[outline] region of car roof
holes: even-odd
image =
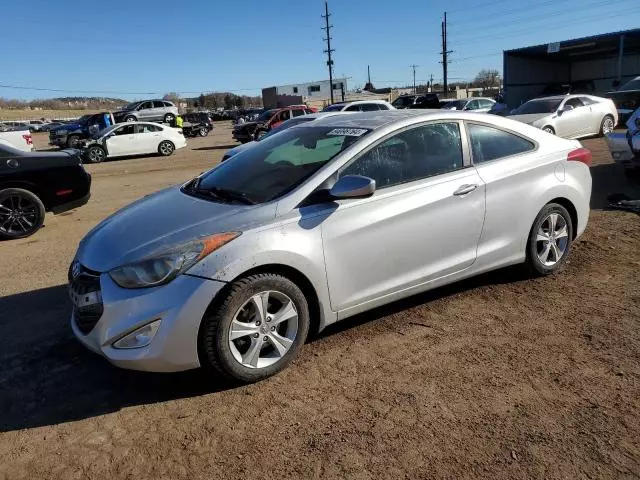
[[[425,120],[434,119],[445,119],[448,117],[453,117],[460,118],[460,112],[449,112],[438,109],[422,109],[418,110],[392,110],[365,112],[351,112],[340,115],[331,115],[323,118],[319,118],[313,122],[313,126],[351,128],[365,128],[374,130],[383,126],[397,122],[400,122],[408,118],[415,117],[424,116]],[[475,113],[472,115],[479,115]]]

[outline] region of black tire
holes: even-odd
[[[200,127],[198,131],[199,136],[201,137],[205,137],[208,135],[209,131],[207,127]]]
[[[161,142],[160,143],[158,147],[158,153],[162,156],[168,156],[172,155],[175,150],[175,145],[170,141],[166,140]]]
[[[254,140],[258,141],[259,140],[267,133],[265,130],[259,129],[261,130],[257,130],[254,134]]]
[[[599,134],[602,136],[606,135],[607,133],[611,133],[615,127],[615,122],[613,116],[609,115],[605,115],[601,123]]]
[[[133,122],[137,121],[137,119],[136,117],[132,115],[129,115],[124,118],[125,123],[126,122]]]
[[[554,128],[550,126],[546,126],[542,128],[542,130],[552,134],[554,135],[556,134]]]
[[[85,155],[85,159],[90,163],[99,163],[105,160],[107,156],[106,152],[101,146],[97,145],[93,145],[86,150]]]
[[[67,148],[77,148],[80,139],[79,135],[69,135],[67,139],[66,144]]]
[[[15,239],[24,238],[32,235],[40,229],[44,221],[45,215],[45,207],[39,198],[33,193],[24,189],[14,188],[0,190],[0,239]],[[19,221],[11,217],[10,211],[15,212],[18,208],[25,214],[21,216]]]
[[[176,118],[175,115],[169,113],[164,115],[164,123],[167,123],[171,125],[172,123],[175,119]]]
[[[566,208],[559,204],[551,203],[546,205],[538,214],[532,226],[527,243],[526,262],[527,269],[531,275],[536,276],[550,275],[558,271],[566,261],[570,253],[573,239],[574,226],[571,217]],[[538,256],[539,251],[544,249],[546,242],[537,240],[539,230],[544,228],[545,223],[551,214],[556,214],[561,216],[567,228],[566,245],[559,259],[552,265],[545,265]]]
[[[201,366],[212,369],[226,378],[243,383],[252,383],[269,377],[285,369],[298,354],[307,337],[310,323],[310,318],[307,300],[299,287],[287,278],[276,274],[263,273],[253,275],[234,281],[223,294],[223,298],[213,304],[204,317],[200,328],[199,339],[199,349]],[[291,299],[296,308],[298,316],[298,325],[296,335],[288,351],[277,362],[262,368],[252,368],[244,366],[234,357],[229,343],[229,330],[235,315],[252,296],[263,291],[275,291],[283,293]]]

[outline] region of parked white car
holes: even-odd
[[[492,109],[496,102],[496,101],[490,98],[479,97],[475,98],[466,98],[451,100],[444,100],[441,105],[441,108],[447,110],[458,110],[478,112],[488,112]]]
[[[1,132],[0,130],[0,144],[7,145],[18,149],[24,151],[29,152],[33,150],[33,142],[31,132],[27,129],[25,130],[16,130]]]
[[[145,154],[157,153],[163,156],[170,156],[176,150],[186,146],[186,140],[181,129],[149,122],[129,122],[125,124],[117,124],[100,131],[86,146],[85,159],[92,163],[98,163],[108,158]]]
[[[553,96],[533,99],[525,103],[516,109],[509,115],[510,119],[517,120],[541,129],[547,132],[564,138],[575,139],[598,134],[604,135],[613,131],[618,122],[618,113],[615,105],[612,100],[590,95],[576,94]]]
[[[388,102],[383,100],[364,100],[360,101],[342,102],[335,103],[324,108],[321,112],[337,112],[341,111],[350,112],[361,112],[385,110],[396,110],[396,108]]]

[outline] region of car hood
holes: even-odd
[[[108,271],[118,266],[137,261],[172,247],[207,235],[232,231],[242,231],[254,224],[272,219],[275,215],[276,203],[252,206],[221,203],[193,197],[182,192],[179,186],[173,186],[139,200],[112,215],[100,223],[86,235],[80,244],[76,258],[87,268],[100,272]]]
[[[547,113],[542,113],[540,114],[533,114],[509,115],[508,118],[522,122],[530,125],[537,121],[546,117],[551,116],[551,114]]]
[[[68,131],[82,129],[82,125],[78,123],[72,123],[70,124],[66,124],[51,128],[51,131],[56,132],[60,130],[70,130]]]

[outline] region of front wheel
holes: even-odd
[[[555,130],[550,126],[546,126],[542,128],[542,130],[553,135],[555,135]]]
[[[603,119],[601,123],[600,130],[600,135],[603,136],[607,134],[612,132],[614,130],[615,126],[613,117],[609,115],[606,115]]]
[[[266,273],[249,276],[233,282],[221,302],[205,315],[200,329],[199,346],[201,362],[203,366],[212,368],[227,378],[246,383],[258,381],[282,371],[295,358],[305,341],[309,330],[310,319],[307,301],[299,287],[287,278],[280,275]]]
[[[77,135],[70,135],[67,139],[66,144],[67,148],[77,148],[80,141],[80,137]]]
[[[573,237],[573,226],[571,217],[564,206],[550,202],[541,210],[534,222],[530,232],[527,247],[526,264],[531,274],[538,275],[548,275],[556,272],[565,263],[570,251]]]
[[[41,227],[44,221],[45,213],[45,208],[41,201],[36,195],[29,191],[22,189],[14,188],[10,188],[0,191],[0,238],[5,239],[15,239],[27,237],[37,232]]]
[[[135,116],[131,115],[126,117],[125,118],[125,122],[133,122],[137,120],[137,118]]]
[[[165,140],[160,143],[158,149],[159,154],[163,156],[170,156],[174,152],[175,148],[174,144],[172,142],[168,141]]]
[[[257,142],[258,141],[263,138],[265,134],[266,136],[266,131],[262,130],[259,130],[254,134],[254,138]]]
[[[86,151],[85,158],[91,163],[99,163],[105,160],[106,156],[106,152],[101,146],[97,145],[93,145]]]
[[[209,131],[206,127],[201,127],[198,132],[198,133],[200,136],[201,137],[205,137],[208,135]]]
[[[171,124],[174,122],[175,118],[176,117],[172,114],[166,114],[164,117],[164,123]]]

